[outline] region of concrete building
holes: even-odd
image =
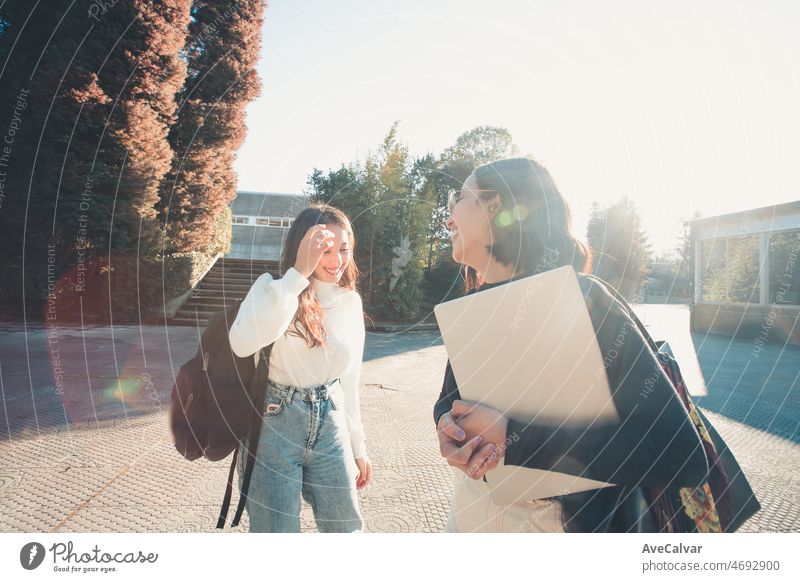
[[[729,214],[693,220],[690,224],[694,253],[694,304],[692,312],[692,330],[752,339],[757,346],[770,341],[800,344],[800,200],[792,202]]]
[[[266,192],[239,191],[231,204],[232,216],[232,241],[230,253],[226,254],[224,258],[256,260],[279,260],[283,243],[294,218],[310,203],[307,195]]]

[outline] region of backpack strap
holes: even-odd
[[[237,446],[234,453],[229,472],[227,485],[220,513],[216,527],[220,529],[224,528],[225,522],[229,508],[232,494],[233,481],[233,477],[238,455],[239,447]]]
[[[234,527],[238,526],[246,503],[251,478],[255,462],[257,449],[262,425],[262,419],[261,412],[264,406],[266,387],[266,377],[263,382],[259,382],[255,388],[256,392],[256,406],[251,423],[250,437],[247,441],[247,452],[248,456],[239,500],[236,512],[233,520],[231,524]],[[269,358],[263,358],[261,362],[265,362],[263,367],[266,368],[266,362]],[[256,382],[260,376],[256,373]]]
[[[264,405],[268,372],[269,356],[271,352],[271,345],[262,349],[261,357],[257,359],[258,364],[251,386],[251,393],[254,397],[254,408],[248,433],[235,449],[229,472],[226,490],[216,528],[223,528],[230,505],[232,494],[234,476],[239,448],[246,446],[247,462],[245,469],[237,509],[230,527],[238,526],[245,507],[250,482],[255,462],[257,449],[261,430],[262,420],[261,412]]]

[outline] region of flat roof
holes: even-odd
[[[761,218],[783,216],[794,214],[800,214],[800,200],[790,202],[767,206],[724,214],[687,220],[685,224],[690,224],[694,226],[703,226],[707,224],[730,220],[736,220],[745,215],[751,215],[752,218]]]
[[[230,204],[232,215],[245,216],[278,217],[287,217],[294,218],[309,205],[310,196],[302,194],[297,194],[262,192],[238,191],[236,196]]]
[[[304,197],[309,197],[309,195],[302,193],[290,193],[278,192],[256,191],[249,191],[239,190],[237,192],[237,196],[241,194],[252,195],[260,195],[281,196]]]

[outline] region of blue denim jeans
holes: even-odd
[[[352,453],[339,381],[328,384],[310,388],[300,388],[268,382],[263,413],[263,422],[246,504],[251,532],[300,532],[301,495],[312,507],[319,532],[359,532],[363,527],[356,489],[357,467]],[[247,455],[240,452],[238,464],[239,482],[241,488]]]

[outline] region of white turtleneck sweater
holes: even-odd
[[[256,280],[240,307],[237,317],[230,329],[229,340],[233,352],[240,357],[252,356],[261,348],[274,342],[269,363],[269,379],[277,383],[305,388],[319,385],[340,378],[348,429],[354,458],[367,458],[365,435],[360,412],[359,386],[365,337],[362,302],[358,292],[342,288],[336,283],[325,282],[313,277],[310,281],[295,269],[291,267],[280,279],[274,280],[270,274],[264,273]],[[326,345],[309,348],[304,339],[286,332],[295,316],[299,303],[298,296],[310,283],[325,313]]]

